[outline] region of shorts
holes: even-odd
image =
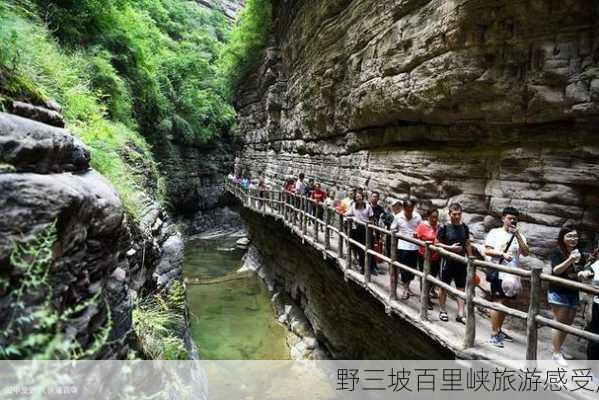
[[[437,277],[439,273],[441,260],[437,260],[431,260],[430,267],[430,275],[434,277]],[[424,257],[420,254],[419,253],[418,262],[418,267],[419,271],[423,271],[424,269]]]
[[[418,250],[401,250],[400,248],[398,256],[398,262],[414,269],[417,269],[418,261]],[[412,281],[414,277],[414,274],[410,272],[400,268],[401,283],[408,283]]]
[[[457,289],[464,289],[466,285],[467,269],[466,265],[449,259],[443,259],[441,269],[441,280],[445,283],[450,285],[453,280]]]
[[[548,303],[551,305],[565,307],[573,309],[576,309],[579,303],[579,296],[578,292],[570,293],[572,292],[557,292],[552,290],[548,290],[547,294],[548,298]]]
[[[506,295],[503,289],[502,284],[502,280],[497,278],[498,279],[493,279],[490,283],[491,292],[493,297],[493,298],[500,299],[514,299],[518,296],[517,295],[509,296]]]

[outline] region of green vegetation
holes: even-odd
[[[53,99],[61,105],[69,127],[92,148],[92,166],[108,177],[119,191],[128,210],[135,217],[143,206],[146,171],[158,179],[158,169],[146,142],[155,143],[166,139],[183,144],[201,144],[217,138],[230,127],[234,120],[234,110],[228,101],[245,75],[256,66],[270,31],[271,9],[270,0],[248,0],[231,33],[223,14],[200,8],[195,1],[167,0],[10,0],[0,3],[0,110],[8,99],[16,99],[41,104]],[[153,196],[160,198],[164,192],[160,185],[154,184]]]
[[[255,69],[262,57],[262,51],[266,45],[272,28],[272,6],[270,0],[247,0],[230,34],[229,40],[222,52],[219,62],[219,69],[223,87],[223,91],[231,100],[242,81],[249,73]]]
[[[183,285],[179,282],[175,282],[166,292],[153,295],[143,298],[137,302],[133,312],[133,326],[137,339],[137,344],[141,352],[150,359],[177,360],[187,359],[188,355],[183,342],[181,338],[185,329],[185,291]]]
[[[8,317],[1,325],[0,334],[0,359],[75,359],[92,358],[96,356],[108,339],[111,328],[110,316],[95,335],[92,343],[86,343],[85,347],[74,337],[65,337],[65,327],[71,323],[76,324],[76,319],[90,307],[102,307],[100,294],[63,310],[53,304],[53,285],[49,280],[49,271],[52,264],[52,248],[56,238],[55,224],[51,224],[28,243],[15,245],[10,260],[12,267],[19,271],[17,282],[11,282],[5,278],[0,278],[0,290],[6,290],[9,286],[15,288],[10,294]]]

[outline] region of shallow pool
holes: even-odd
[[[286,328],[277,322],[270,301],[270,295],[264,283],[255,274],[245,273],[240,275],[236,272],[240,267],[244,251],[235,248],[235,239],[219,239],[215,240],[193,240],[186,243],[186,256],[184,264],[184,275],[199,284],[187,284],[188,305],[192,314],[191,325],[193,341],[198,345],[202,359],[243,360],[250,359],[289,359],[289,350],[286,343]]]

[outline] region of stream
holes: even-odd
[[[270,300],[270,294],[264,282],[255,274],[246,272],[240,273],[235,272],[241,267],[244,250],[237,248],[235,243],[238,238],[232,237],[223,237],[216,239],[194,239],[186,242],[186,254],[184,264],[184,275],[189,282],[187,288],[188,303],[191,313],[191,325],[192,337],[199,349],[202,360],[280,360],[289,359],[289,349],[286,342],[287,329],[277,321]]]

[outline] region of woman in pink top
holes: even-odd
[[[439,226],[438,221],[439,214],[437,210],[432,210],[427,213],[424,221],[417,226],[415,234],[417,238],[423,241],[435,242]],[[437,278],[440,268],[440,254],[436,252],[431,252],[431,262],[430,275]],[[423,245],[419,249],[419,260],[418,267],[421,272],[424,267],[424,259],[425,249]],[[437,297],[433,286],[431,288],[429,294],[430,297]],[[432,304],[429,297],[429,309],[433,309]]]

